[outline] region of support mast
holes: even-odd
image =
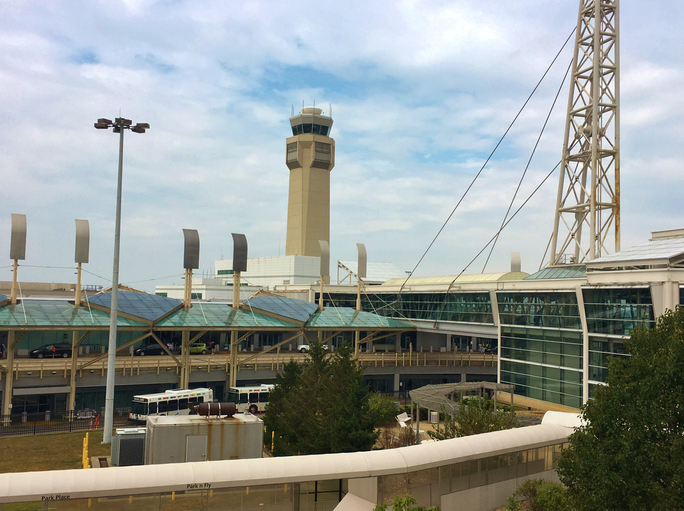
[[[619,0],[580,0],[569,97],[551,250],[550,265],[583,263],[620,250],[620,184],[619,127]],[[614,231],[614,245],[610,240]],[[588,231],[583,238],[582,230]]]

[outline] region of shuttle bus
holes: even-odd
[[[249,412],[253,414],[262,413],[265,409],[266,404],[268,403],[269,393],[275,386],[271,384],[263,384],[258,386],[232,387],[228,389],[227,401],[231,402],[236,404],[237,411],[241,413]]]
[[[191,407],[203,402],[213,402],[213,390],[206,388],[198,388],[196,389],[188,389],[168,390],[162,393],[139,395],[134,396],[131,411],[128,419],[144,422],[149,415],[178,415],[189,414]]]

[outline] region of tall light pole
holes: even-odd
[[[117,195],[113,271],[110,311],[110,321],[108,355],[105,410],[103,440],[103,444],[111,443],[113,423],[115,375],[115,361],[117,346],[117,322],[118,300],[119,270],[121,210],[124,131],[128,129],[136,133],[143,133],[151,127],[146,123],[139,123],[132,127],[132,120],[117,118],[113,121],[101,117],[94,125],[96,129],[107,129],[112,127],[114,133],[120,134],[118,173]]]

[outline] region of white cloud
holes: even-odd
[[[73,271],[33,266],[69,266],[73,258],[73,218],[91,219],[91,272],[108,278],[111,264],[118,138],[92,128],[97,117],[124,116],[153,126],[145,135],[126,134],[125,144],[121,281],[130,282],[178,274],[181,263],[182,228],[198,228],[202,242],[201,261],[204,269],[231,250],[230,232],[247,233],[252,256],[276,255],[284,247],[288,176],[284,160],[290,106],[315,100],[320,105],[333,104],[336,165],[331,174],[331,243],[334,259],[355,258],[355,242],[366,241],[370,259],[391,261],[408,270],[414,266],[573,27],[578,5],[530,0],[491,5],[473,0],[377,2],[271,2],[127,0],[121,3],[78,1],[63,3],[7,2],[0,5],[0,240],[9,240],[10,213],[26,213],[29,221],[28,258],[20,276],[25,280],[73,280]],[[677,183],[681,180],[682,112],[682,9],[671,1],[655,0],[646,12],[638,2],[622,1],[622,154],[623,240],[641,241],[664,222],[679,223]],[[457,274],[497,230],[571,55],[567,49],[422,264],[420,274]],[[556,182],[554,176],[503,233],[487,270],[507,269],[511,250],[523,251],[523,267],[531,272],[541,259],[552,226]],[[567,93],[565,88],[515,204],[520,203],[560,158]],[[152,291],[155,281],[140,286]]]

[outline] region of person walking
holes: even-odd
[[[5,352],[6,348],[4,343],[0,345],[0,359],[4,359],[5,357]]]

